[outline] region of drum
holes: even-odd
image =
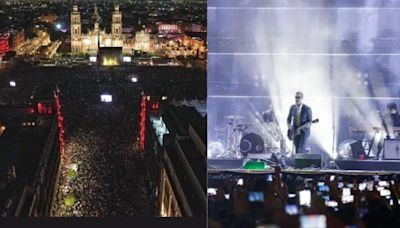
[[[265,152],[264,151],[264,142],[263,138],[259,135],[255,133],[248,133],[241,138],[239,148],[240,148],[240,152],[245,156],[249,153],[256,153],[256,154]]]

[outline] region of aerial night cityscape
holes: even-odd
[[[201,0],[43,0],[0,0],[0,217],[205,217],[207,213],[207,141],[206,103],[207,89],[207,0]]]

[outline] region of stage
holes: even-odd
[[[325,174],[352,175],[364,175],[368,176],[375,175],[383,175],[400,174],[400,160],[336,160],[335,162],[339,169],[312,168],[298,169],[290,167],[282,169],[282,173],[293,174],[305,174],[303,175],[314,174],[318,175]],[[227,160],[217,159],[208,159],[208,173],[232,172],[236,173],[259,174],[267,174],[275,172],[272,166],[268,169],[263,170],[258,169],[254,170],[242,169],[244,160],[236,159]]]

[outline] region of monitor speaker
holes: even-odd
[[[385,139],[384,146],[384,148],[383,159],[388,160],[399,160],[400,158],[400,140],[398,139]]]
[[[319,154],[312,154],[298,153],[300,154],[295,154],[294,165],[296,169],[311,168],[321,168],[322,158],[323,157]]]

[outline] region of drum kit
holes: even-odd
[[[270,135],[272,135],[274,139],[270,140],[266,137],[261,137],[265,134],[260,134],[258,129],[254,124],[242,122],[246,118],[238,115],[229,115],[224,117],[226,123],[224,128],[216,129],[216,134],[219,141],[218,145],[225,145],[225,149],[223,151],[219,150],[219,154],[215,153],[214,158],[221,159],[258,159],[269,160],[273,157],[281,157],[283,153],[281,143],[273,143],[269,142],[276,140],[280,142],[280,138],[276,139],[275,138],[283,135],[276,132],[278,129],[272,127],[268,124],[261,125],[266,128]]]

